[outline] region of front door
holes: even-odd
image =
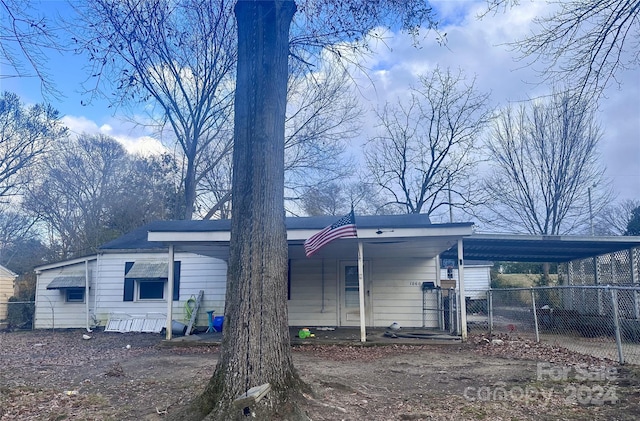
[[[340,277],[341,307],[340,312],[341,326],[360,326],[360,311],[359,288],[358,266],[357,261],[346,261],[340,263]],[[370,303],[368,298],[370,294],[369,287],[368,262],[364,262],[364,277],[365,299],[365,318],[370,314]]]

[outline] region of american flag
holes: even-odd
[[[305,241],[304,245],[306,256],[309,257],[326,244],[338,238],[353,237],[357,237],[357,232],[355,222],[355,218],[353,209],[349,214],[341,218],[333,224],[328,226]]]

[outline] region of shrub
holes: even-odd
[[[13,296],[8,299],[7,322],[10,329],[31,328],[35,309],[35,305],[31,302],[23,302],[18,298]]]

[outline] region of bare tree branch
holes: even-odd
[[[54,26],[52,19],[37,10],[32,0],[0,0],[0,58],[0,69],[4,69],[0,75],[0,79],[16,77],[21,78],[35,78],[39,80],[42,94],[45,98],[50,95],[57,98],[63,95],[53,83],[47,67],[48,58],[47,53],[66,50],[57,37],[58,28]]]
[[[537,26],[530,36],[510,44],[521,53],[521,58],[532,64],[538,62],[543,63],[542,78],[558,86],[564,85],[584,98],[599,97],[605,87],[611,84],[622,70],[637,68],[640,63],[640,0],[557,0],[551,2],[551,14],[534,20]],[[510,0],[488,0],[489,10],[495,11],[509,7],[517,3]]]

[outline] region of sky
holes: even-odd
[[[470,0],[462,1],[450,0],[432,2],[440,17],[440,32],[448,34],[446,47],[437,43],[435,32],[427,33],[416,47],[407,34],[387,32],[385,43],[376,44],[374,53],[366,58],[364,64],[369,70],[366,75],[356,75],[363,106],[368,109],[374,109],[388,101],[393,102],[407,94],[407,90],[417,82],[417,76],[437,67],[463,70],[468,78],[476,77],[476,88],[491,95],[491,105],[499,109],[509,104],[546,94],[551,88],[536,82],[538,78],[534,69],[515,60],[515,54],[504,44],[526,35],[531,31],[533,16],[543,14],[549,6],[543,1],[520,2],[520,6],[478,20],[477,15],[485,2]],[[601,126],[603,135],[599,152],[613,191],[619,200],[630,199],[640,200],[640,68],[617,73],[620,85],[607,88],[596,117]],[[87,78],[83,58],[70,55],[51,54],[48,67],[57,88],[65,94],[64,98],[52,98],[49,102],[64,116],[63,120],[73,133],[104,133],[120,141],[131,152],[161,151],[162,145],[152,134],[126,120],[120,112],[109,107],[105,101],[95,100],[88,105],[81,105],[88,100],[80,94],[80,84]],[[16,92],[26,104],[44,101],[37,80],[24,78],[0,79],[0,90]],[[45,1],[43,9],[50,13],[64,12],[65,1]],[[374,121],[365,123],[363,127],[374,127]]]

